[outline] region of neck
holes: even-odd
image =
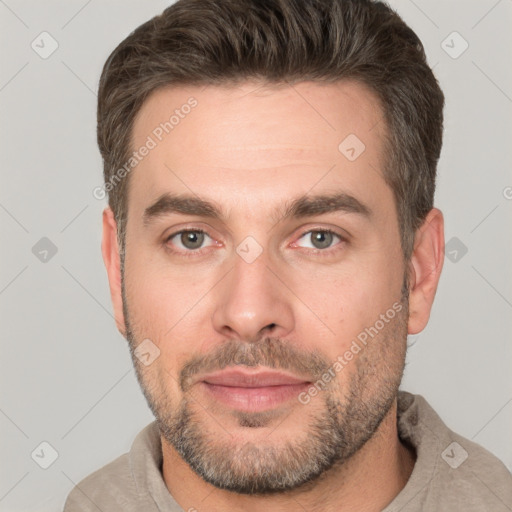
[[[392,501],[404,487],[412,472],[415,461],[415,452],[400,442],[397,429],[396,401],[371,439],[353,456],[341,466],[333,467],[317,480],[301,488],[284,493],[265,496],[243,495],[219,489],[206,482],[196,474],[171,446],[162,437],[163,457],[163,477],[169,492],[185,511],[228,512],[242,510],[249,512],[264,510],[268,512],[282,512],[295,511],[299,508],[313,512],[352,512],[379,512]]]

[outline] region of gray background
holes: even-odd
[[[0,218],[2,235],[0,277],[1,336],[0,401],[0,511],[58,511],[75,482],[128,450],[137,432],[153,419],[138,388],[125,342],[114,326],[106,275],[100,253],[101,214],[106,202],[95,200],[91,191],[102,182],[101,163],[95,140],[96,91],[101,68],[113,48],[137,26],[164,9],[170,2],[151,0],[88,0],[46,1],[0,0],[1,69],[0,74],[1,163]],[[421,334],[411,338],[403,389],[424,395],[452,429],[488,448],[512,470],[512,341],[512,176],[511,172],[512,114],[512,0],[447,1],[396,0],[391,3],[425,43],[428,59],[446,95],[444,148],[441,156],[436,204],[445,213],[447,256],[430,323]],[[46,30],[59,45],[54,53],[43,59],[39,53],[50,50],[52,41],[42,33]],[[46,440],[59,454],[48,470],[38,464],[51,463],[52,450],[39,444]],[[46,247],[45,236],[58,248],[56,254],[42,252]],[[456,30],[470,46],[459,56],[464,41],[450,34]]]

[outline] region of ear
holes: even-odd
[[[114,311],[115,320],[118,330],[126,338],[126,329],[123,310],[121,284],[120,257],[117,236],[117,225],[112,211],[108,206],[103,212],[102,254],[108,277],[112,302]]]
[[[409,311],[408,334],[416,334],[422,331],[428,322],[431,309],[440,277],[444,261],[444,221],[442,212],[434,207],[428,214],[423,224],[416,232],[413,252],[409,264],[410,277],[409,288]]]

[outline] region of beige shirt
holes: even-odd
[[[422,396],[400,391],[398,402],[398,428],[400,438],[416,448],[417,459],[412,473],[405,487],[382,512],[457,512],[512,512],[512,475],[500,460],[482,447],[452,432],[443,422]],[[82,480],[70,493],[63,512],[136,512],[183,512],[167,489],[161,473],[162,459],[161,441],[155,421],[143,429],[136,437],[130,451]]]

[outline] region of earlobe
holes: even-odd
[[[114,312],[115,321],[118,329],[121,334],[126,338],[126,330],[124,318],[122,296],[121,281],[120,256],[117,238],[117,224],[111,209],[108,206],[103,212],[103,219],[102,254],[108,277],[112,303]]]
[[[416,334],[422,331],[428,322],[432,305],[434,300],[444,261],[444,221],[442,212],[434,207],[428,214],[423,223],[416,233],[413,253],[410,260],[409,307],[408,334]]]

